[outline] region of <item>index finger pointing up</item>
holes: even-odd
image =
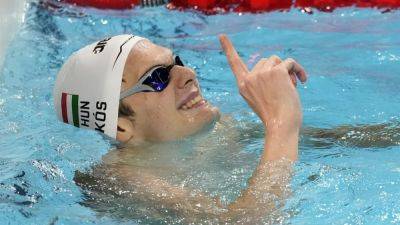
[[[248,69],[247,67],[238,54],[236,50],[231,42],[228,37],[224,34],[223,34],[219,36],[219,37],[221,45],[224,51],[231,68],[238,82],[239,82],[244,75],[248,73]]]

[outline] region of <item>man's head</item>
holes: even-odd
[[[73,60],[69,59],[60,72],[57,79],[54,93],[55,105],[60,118],[65,122],[83,127],[87,118],[89,120],[90,128],[98,130],[122,142],[137,143],[149,141],[163,141],[174,140],[188,136],[197,132],[211,124],[219,115],[218,109],[212,106],[202,98],[196,75],[192,69],[181,65],[173,65],[175,60],[172,51],[168,49],[155,44],[146,39],[140,39],[126,35],[113,37],[86,47],[81,51],[85,54],[77,53]],[[169,69],[169,81],[162,87],[162,91],[152,91],[142,84],[143,77],[155,76],[154,69],[160,67],[164,72]],[[108,125],[113,127],[110,132],[104,132],[102,126],[97,119],[102,119],[103,114],[97,109],[107,109],[100,99],[110,97],[109,91],[113,92],[111,102],[107,102],[109,113],[105,112],[109,121],[105,121],[105,129]],[[74,101],[64,97],[80,95],[79,100],[76,99],[78,119],[72,123],[70,114],[74,114],[72,109],[64,110],[62,106]],[[119,100],[119,92],[126,93],[138,86],[146,88],[148,92],[136,92]],[[94,84],[89,84],[85,76],[90,77]],[[87,94],[92,100],[83,101]],[[75,82],[79,84],[80,88],[75,88]],[[92,66],[97,71],[89,71]],[[91,110],[85,113],[85,107]],[[99,61],[95,57],[103,57]],[[119,81],[120,88],[115,85]]]
[[[123,142],[131,141],[135,142],[144,140],[153,141],[162,141],[178,139],[195,133],[211,123],[219,114],[218,109],[210,105],[207,101],[203,100],[196,75],[194,71],[186,66],[174,65],[169,72],[169,82],[165,89],[160,92],[139,92],[125,98],[120,101],[120,112],[118,123],[117,139]],[[175,58],[172,51],[167,48],[157,45],[147,40],[142,40],[136,45],[131,50],[125,65],[121,87],[123,92],[131,88],[136,85],[141,77],[156,67],[167,67],[174,64]]]

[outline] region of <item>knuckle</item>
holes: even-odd
[[[272,70],[272,74],[280,74],[287,73],[287,71],[284,67],[280,66],[276,66],[278,67],[274,67]]]
[[[288,58],[285,60],[289,63],[295,63],[296,61],[292,58]]]
[[[270,59],[277,63],[283,62],[282,61],[280,57],[276,55],[272,55],[271,57],[270,55]]]
[[[260,63],[264,63],[268,62],[268,58],[262,58],[257,62]]]

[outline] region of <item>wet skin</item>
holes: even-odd
[[[203,99],[195,72],[190,68],[175,65],[170,72],[170,80],[168,86],[161,92],[145,92],[135,94],[123,99],[123,104],[129,107],[135,113],[134,117],[119,117],[117,140],[134,145],[138,145],[148,142],[155,142],[175,140],[183,138],[196,133],[210,125],[219,118],[219,110]],[[133,48],[128,57],[124,71],[122,85],[122,90],[125,90],[135,85],[142,75],[155,66],[162,65],[168,66],[173,63],[173,55],[172,51],[166,48],[155,44],[145,39]],[[195,99],[198,100],[195,105],[190,105],[190,101]]]
[[[297,159],[299,131],[302,123],[302,116],[300,100],[296,89],[297,79],[306,82],[306,75],[302,67],[292,59],[281,60],[277,55],[261,59],[250,71],[237,53],[233,45],[226,36],[222,35],[220,41],[232,71],[236,78],[239,91],[250,107],[259,117],[263,124],[265,131],[264,151],[248,182],[247,187],[235,201],[226,206],[222,205],[218,198],[213,198],[204,193],[198,192],[172,184],[153,173],[151,168],[147,169],[130,167],[127,163],[115,163],[111,153],[104,157],[104,163],[93,172],[112,177],[111,183],[118,181],[117,188],[122,186],[131,191],[129,196],[152,206],[160,206],[160,212],[167,211],[179,216],[187,223],[197,223],[206,219],[229,223],[241,223],[245,221],[251,224],[261,224],[274,207],[274,202],[284,199],[288,192],[287,185],[290,180],[291,168],[291,163]],[[192,105],[187,101],[201,93],[194,71],[187,67],[175,66],[171,71],[170,82],[167,88],[161,92],[138,93],[123,99],[123,104],[131,108],[135,112],[133,116],[119,116],[117,140],[135,147],[128,151],[127,147],[115,155],[125,157],[134,152],[141,153],[133,149],[144,148],[150,143],[178,140],[193,135],[204,129],[213,125],[220,117],[218,109],[206,102],[200,101]],[[156,65],[169,65],[173,63],[172,52],[168,49],[154,44],[148,41],[143,41],[130,52],[124,71],[122,86],[122,90],[126,90],[134,85],[146,71]],[[267,192],[277,197],[267,203],[264,197]],[[77,183],[85,187],[84,180],[77,176]]]
[[[236,200],[224,206],[219,199],[197,190],[193,187],[184,187],[169,181],[166,177],[183,172],[176,161],[185,157],[176,145],[164,144],[154,144],[166,141],[179,140],[197,133],[211,126],[210,132],[202,137],[195,137],[197,141],[188,161],[183,160],[189,172],[199,165],[209,170],[221,171],[230,163],[244,162],[259,159],[253,155],[241,155],[240,134],[233,129],[233,120],[221,119],[217,108],[203,102],[188,110],[182,103],[189,96],[200,91],[194,71],[186,67],[175,66],[171,71],[171,82],[163,92],[139,93],[124,99],[124,104],[130,107],[135,112],[135,116],[120,116],[118,123],[118,140],[131,146],[111,151],[103,157],[103,163],[93,168],[92,174],[88,176],[77,172],[75,182],[92,193],[108,193],[113,190],[113,196],[120,196],[122,200],[133,199],[126,204],[141,205],[154,211],[145,216],[141,211],[134,218],[152,216],[164,221],[171,213],[178,217],[177,221],[196,224],[200,223],[259,224],[274,222],[283,215],[276,208],[275,202],[284,202],[290,193],[289,185],[291,174],[291,162],[297,160],[297,146],[302,118],[300,102],[296,89],[297,79],[304,82],[306,78],[304,71],[293,59],[283,60],[275,56],[260,60],[251,71],[241,60],[227,37],[221,36],[221,43],[233,73],[237,79],[239,91],[244,98],[263,123],[251,125],[258,135],[265,135],[264,149],[246,188]],[[356,147],[371,146],[390,146],[399,144],[398,123],[367,126],[342,126],[331,129],[307,128],[303,129],[306,144],[330,146],[334,142],[342,142]],[[146,71],[156,65],[170,65],[173,61],[172,52],[168,49],[145,40],[131,51],[124,72],[122,90],[132,87]],[[210,162],[222,154],[241,156],[235,161],[222,164]],[[218,146],[210,146],[223,139],[228,141],[222,143],[229,147],[221,151]],[[349,134],[368,134],[362,138],[350,138]],[[117,205],[122,204],[118,198],[112,197],[118,201]],[[386,135],[387,139],[381,138],[382,134]],[[154,145],[144,145],[150,142]],[[110,207],[107,201],[105,207]]]

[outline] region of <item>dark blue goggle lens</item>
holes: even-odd
[[[166,67],[159,67],[154,70],[149,77],[146,78],[143,82],[144,85],[147,85],[154,89],[155,91],[159,92],[165,89],[167,86],[169,82],[169,78],[170,71],[174,65],[183,66],[185,66],[184,65],[179,57],[180,56],[175,56],[175,61],[173,65]]]
[[[159,67],[152,72],[150,76],[146,78],[143,82],[144,85],[147,85],[154,89],[156,91],[161,91],[167,87],[169,80],[169,71],[167,68],[163,67]]]

